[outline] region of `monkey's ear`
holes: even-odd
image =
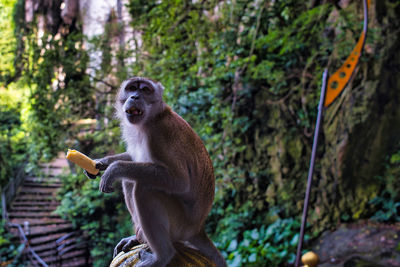
[[[161,89],[161,93],[163,93],[164,89],[165,89],[163,85],[159,82],[157,82],[157,86]]]

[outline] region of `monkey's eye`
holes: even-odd
[[[152,93],[152,89],[148,88],[150,87],[145,86],[141,88],[143,91],[144,92],[147,94],[148,94]]]
[[[125,90],[129,92],[133,92],[137,90],[137,87],[133,85],[130,85],[126,87]]]

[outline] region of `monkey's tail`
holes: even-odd
[[[216,266],[219,267],[226,267],[227,265],[224,258],[223,257],[219,251],[215,246],[203,229],[202,228],[201,232],[194,236],[188,240],[190,244],[191,244],[207,257],[215,262]]]

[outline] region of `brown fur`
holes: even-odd
[[[204,223],[211,208],[214,197],[215,180],[211,160],[200,138],[192,129],[189,124],[162,101],[162,94],[163,88],[161,84],[149,79],[136,77],[128,80],[122,85],[116,101],[117,116],[120,120],[124,139],[127,144],[127,153],[111,156],[98,160],[98,165],[105,169],[100,185],[100,190],[107,193],[113,191],[112,184],[118,180],[122,180],[126,204],[135,224],[137,236],[125,238],[117,245],[115,252],[126,251],[140,242],[147,242],[153,254],[142,254],[142,262],[137,266],[164,266],[173,258],[175,251],[173,243],[187,241],[216,263],[218,267],[226,266],[224,259],[204,232]],[[127,114],[133,108],[141,111],[135,115]],[[146,94],[145,86],[151,86],[154,92]],[[125,90],[129,85],[129,90]]]

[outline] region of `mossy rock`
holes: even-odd
[[[211,267],[215,267],[215,264],[211,260],[207,258],[197,250],[186,246],[180,243],[175,244],[175,248],[177,252],[175,256],[167,266],[170,267]],[[149,248],[146,244],[142,244],[132,248],[129,252],[120,252],[113,260],[110,265],[110,267],[133,267],[140,262],[140,258],[139,253],[143,250],[150,252]]]

